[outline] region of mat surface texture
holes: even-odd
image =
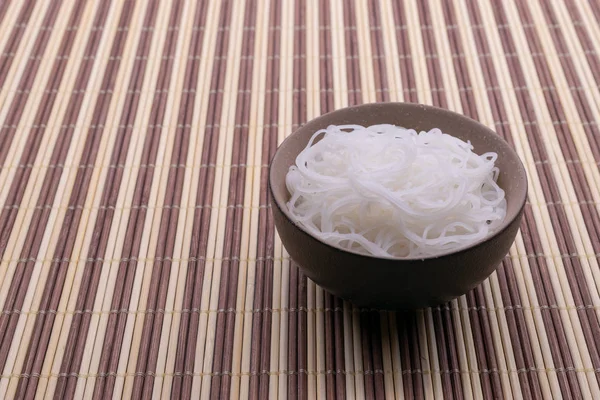
[[[328,398],[600,399],[600,3],[596,0],[222,0],[202,1],[166,0],[0,0],[0,398],[97,399],[101,398],[322,399]],[[440,307],[413,312],[383,312],[359,309],[327,293],[305,277],[290,260],[275,231],[267,195],[267,166],[279,143],[299,125],[319,115],[344,106],[379,101],[404,101],[431,104],[463,113],[491,127],[515,148],[527,167],[530,189],[521,231],[498,271],[471,293]]]

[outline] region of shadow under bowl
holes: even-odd
[[[341,109],[321,116],[308,122],[290,135],[279,147],[270,165],[269,184],[275,226],[288,253],[308,277],[328,291],[359,306],[393,310],[422,308],[441,304],[468,292],[492,274],[510,249],[519,228],[527,195],[527,178],[525,169],[517,154],[500,136],[480,123],[460,114],[430,106],[410,103],[375,103]],[[295,223],[286,205],[290,197],[285,184],[285,178],[290,166],[294,164],[297,156],[306,146],[311,136],[328,125],[355,124],[366,126],[381,124],[391,124],[421,131],[439,128],[444,132],[465,141],[470,140],[477,154],[493,151],[499,155],[496,164],[500,171],[497,184],[505,191],[507,203],[507,214],[502,224],[495,232],[484,239],[460,250],[424,259],[402,259],[367,256],[325,243],[311,235],[299,224]]]

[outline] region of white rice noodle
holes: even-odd
[[[378,125],[367,127],[355,125],[331,126],[315,133],[286,176],[286,186],[292,197],[287,205],[292,216],[312,234],[325,242],[368,255],[401,258],[425,258],[465,247],[486,237],[498,227],[506,215],[506,204],[504,192],[496,183],[499,171],[495,166],[497,153],[475,154],[472,145],[436,129],[418,133],[414,130],[390,125]]]

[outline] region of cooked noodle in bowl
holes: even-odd
[[[426,258],[461,249],[484,239],[499,227],[506,216],[507,206],[504,192],[497,184],[499,170],[495,165],[498,155],[492,151],[478,155],[472,145],[437,129],[421,132],[392,125],[377,125],[366,127],[355,125],[333,125],[314,133],[304,150],[300,152],[286,175],[286,185],[291,197],[286,206],[295,221],[320,240],[359,253],[381,257],[406,258]]]

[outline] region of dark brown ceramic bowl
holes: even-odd
[[[527,183],[526,172],[516,152],[497,134],[483,125],[465,116],[431,106],[403,103],[377,103],[341,109],[321,116],[309,122],[290,135],[281,145],[275,155],[270,168],[269,185],[273,203],[274,222],[283,244],[292,258],[310,278],[325,289],[359,306],[386,309],[411,309],[437,305],[462,295],[479,284],[490,275],[508,252],[518,231],[527,194]],[[300,225],[295,224],[286,206],[290,196],[285,185],[285,177],[289,168],[314,132],[333,124],[357,124],[366,126],[387,123],[414,129],[418,131],[439,128],[444,132],[465,140],[470,140],[478,154],[490,151],[498,152],[497,165],[500,171],[498,184],[505,190],[508,208],[506,217],[500,228],[491,236],[464,249],[435,257],[422,259],[396,259],[365,256],[327,244],[312,236]]]

